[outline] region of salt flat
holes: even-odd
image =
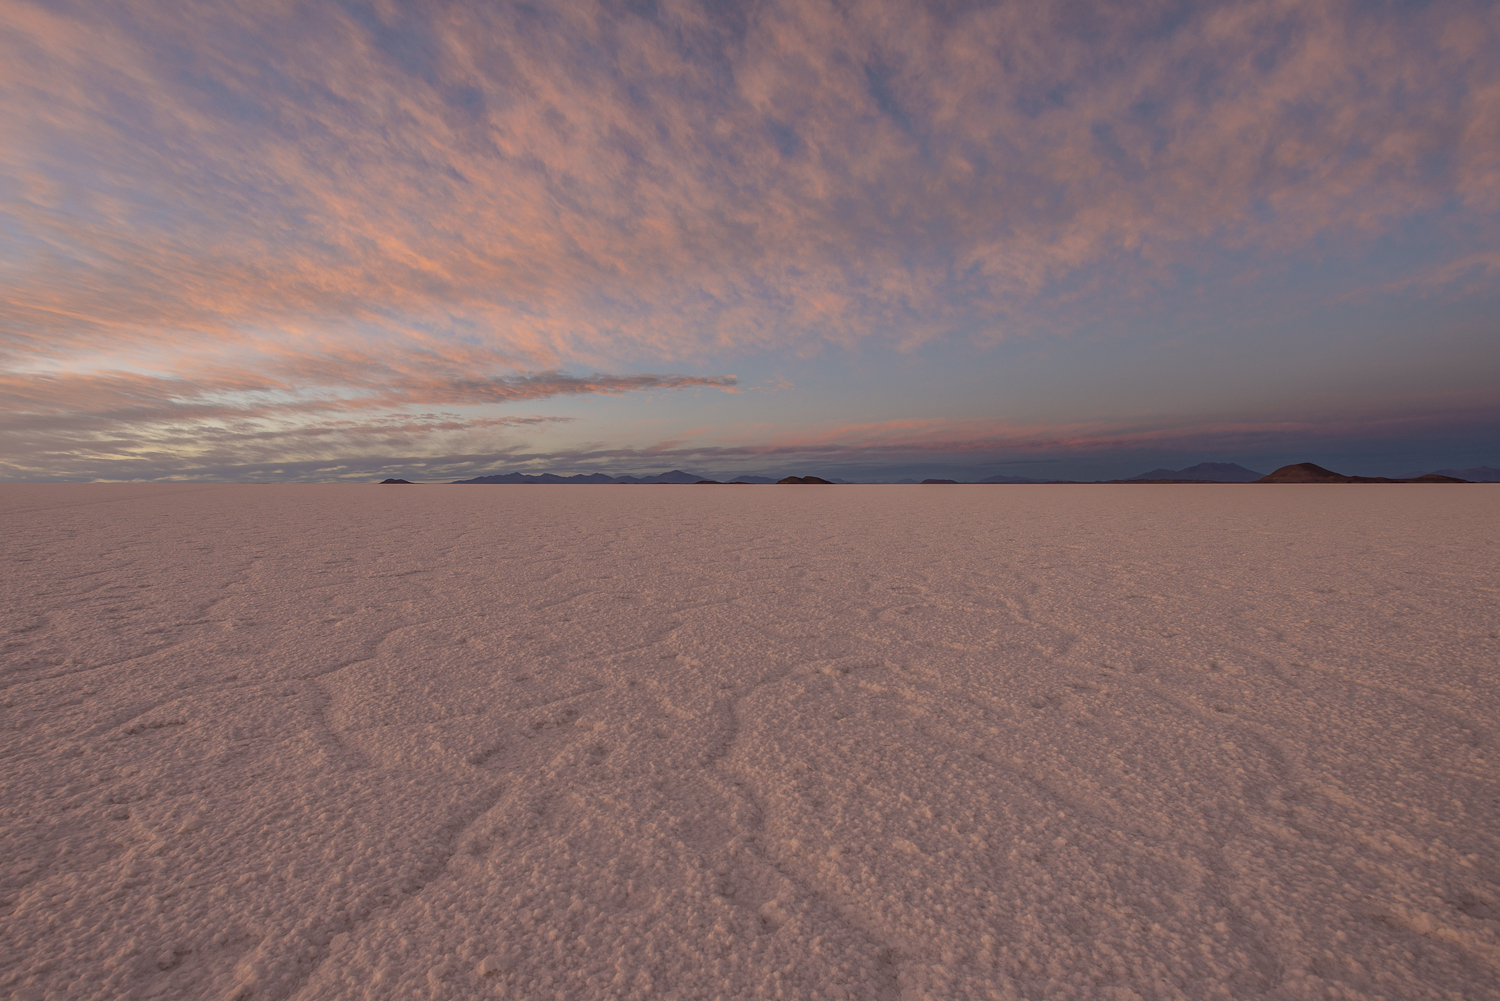
[[[1483,486],[506,487],[0,485],[3,538],[3,884],[0,895],[0,987],[13,998],[1486,998],[1500,977],[1499,489]]]

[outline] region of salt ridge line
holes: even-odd
[[[1146,997],[1478,996],[1494,978],[1496,618],[1491,503],[1475,491],[1277,489],[1053,487],[947,493],[858,486],[835,492],[554,493],[313,487],[0,487],[0,508],[19,529],[6,540],[4,702],[4,986],[17,996],[305,997],[658,996]]]

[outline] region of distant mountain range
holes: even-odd
[[[1002,475],[999,474],[976,481],[979,483],[1008,484],[1034,484],[1047,482],[1046,481],[1031,478]]]
[[[1266,474],[1250,470],[1235,463],[1204,462],[1179,470],[1169,470],[1160,468],[1129,478],[1130,481],[1177,481],[1239,483],[1254,482],[1263,478]]]
[[[518,473],[496,474],[451,482],[459,484],[693,484],[703,482],[718,482],[702,475],[676,469],[651,476],[639,477],[628,475],[614,477],[600,473],[565,476],[549,473],[532,474]],[[721,482],[756,484],[772,484],[779,481],[769,477],[748,475]]]
[[[1299,463],[1281,467],[1270,474],[1262,474],[1233,463],[1213,463],[1205,462],[1180,470],[1156,469],[1121,482],[1317,483],[1387,483],[1410,482],[1500,482],[1500,470],[1484,467],[1462,470],[1445,470],[1396,478],[1351,476],[1337,473],[1312,463]]]
[[[565,476],[549,473],[532,474],[516,473],[497,474],[452,482],[463,484],[604,484],[627,483],[639,484],[650,483],[695,483],[706,477],[679,470],[672,470],[667,472],[647,477],[624,476],[614,477],[600,473]]]
[[[1263,483],[1464,483],[1466,479],[1434,473],[1408,478],[1364,477],[1339,474],[1312,463],[1300,463],[1282,467],[1256,482]]]
[[[1347,476],[1310,463],[1300,463],[1281,467],[1268,476],[1235,463],[1202,462],[1179,470],[1159,468],[1122,480],[1107,481],[1115,483],[1387,483],[1408,482],[1500,482],[1500,469],[1484,466],[1461,469],[1445,469],[1430,473],[1396,478]],[[562,476],[551,473],[502,473],[451,482],[462,484],[683,484],[716,483],[767,484],[813,482],[848,483],[842,479],[794,476],[778,478],[755,475],[743,475],[721,481],[700,474],[676,469],[649,476],[612,476],[601,473]],[[996,474],[974,482],[982,484],[1032,484],[1077,482]],[[929,484],[942,484],[959,482],[947,479],[927,479],[919,482]],[[890,482],[916,484],[916,479],[903,479]],[[398,479],[387,479],[384,483],[407,483]]]
[[[1466,469],[1441,469],[1433,472],[1437,475],[1448,476],[1472,482],[1500,482],[1500,469],[1486,466],[1479,466]],[[1415,475],[1407,478],[1418,478]]]
[[[485,476],[452,482],[467,484],[576,484],[613,483],[615,479],[604,474],[582,474],[571,476],[561,476],[549,473],[537,474],[508,473]]]

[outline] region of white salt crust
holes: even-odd
[[[244,998],[1471,999],[1500,997],[1500,770],[1496,766],[1500,488],[1481,486],[772,487],[2,485],[0,992],[12,998]]]

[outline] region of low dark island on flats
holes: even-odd
[[[776,482],[779,484],[815,484],[832,485],[831,481],[815,476],[788,476]]]
[[[1469,481],[1460,478],[1434,473],[1408,478],[1364,477],[1339,474],[1309,462],[1284,466],[1254,482],[1261,483],[1465,483]]]
[[[1471,481],[1439,472],[1416,476],[1398,478],[1351,476],[1337,473],[1309,462],[1286,465],[1269,474],[1264,475],[1233,463],[1209,463],[1205,462],[1180,470],[1157,469],[1125,480],[1116,480],[1108,482],[1137,484],[1226,483],[1466,483]]]

